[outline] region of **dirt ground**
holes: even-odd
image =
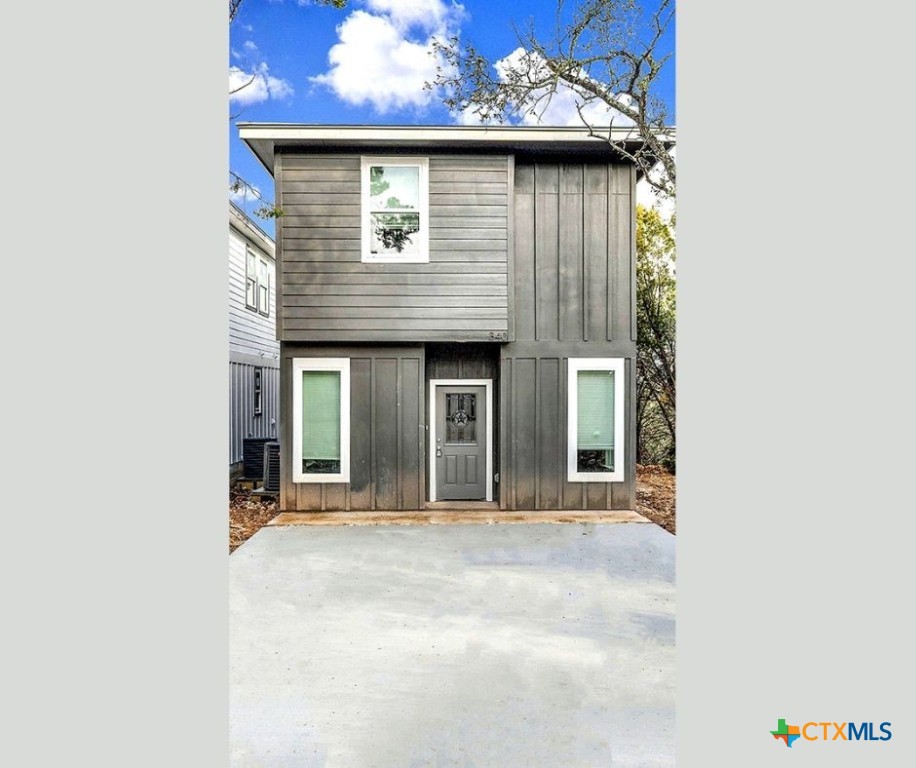
[[[675,535],[675,477],[661,467],[637,465],[637,500],[636,511],[648,518],[671,533]],[[277,502],[266,497],[254,496],[248,491],[236,488],[230,493],[229,528],[229,552],[233,551],[279,513]]]
[[[649,519],[672,534],[676,534],[676,478],[661,466],[653,465],[637,465],[636,511]]]
[[[255,496],[248,491],[235,486],[230,492],[229,517],[229,549],[230,553],[243,543],[279,513],[278,502],[267,497]]]

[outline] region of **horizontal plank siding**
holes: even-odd
[[[506,188],[506,179],[490,182],[479,180],[470,181],[462,180],[460,176],[458,180],[430,182],[430,192],[431,196],[441,193],[458,194],[476,193],[474,194],[505,194]]]
[[[245,220],[230,217],[228,270],[229,370],[229,465],[236,465],[244,460],[245,438],[279,439],[280,404],[279,345],[276,335],[276,271],[273,253],[265,249],[271,245],[267,239],[259,239]],[[268,315],[264,316],[246,306],[246,272],[247,252],[249,248],[261,259],[266,259],[270,280]],[[261,390],[259,414],[255,412],[255,370],[260,369]]]
[[[418,329],[414,328],[408,324],[406,328],[398,329],[397,333],[382,327],[372,330],[358,329],[309,330],[308,334],[313,342],[328,342],[351,343],[365,342],[378,343],[389,343],[394,335],[420,335],[429,342],[478,342],[484,339],[491,342],[501,341],[501,338],[485,330],[477,329],[460,329],[451,325],[447,328],[439,329],[434,328]]]
[[[396,334],[400,331],[407,333],[418,330],[467,330],[486,331],[499,324],[500,319],[482,318],[458,318],[450,317],[414,319],[410,318],[404,319],[374,318],[385,322],[371,323],[372,318],[305,318],[299,317],[295,319],[284,319],[284,326],[288,331],[313,329],[318,330],[337,330],[358,331],[365,327],[367,323],[381,327],[390,334]]]
[[[277,251],[282,262],[280,293],[283,341],[329,341],[328,333],[341,332],[340,340],[432,341],[505,340],[508,330],[508,256],[509,184],[507,155],[421,155],[429,158],[429,264],[363,264],[361,259],[360,154],[339,152],[326,154],[282,154],[281,193],[284,213]]]
[[[390,301],[385,295],[316,295],[308,297],[290,295],[285,298],[286,309],[295,306],[314,308],[345,306],[355,308],[378,307],[390,309]],[[409,296],[401,298],[401,306],[405,308],[424,307],[438,308],[443,307],[465,308],[470,307],[493,308],[505,309],[505,300],[500,296],[474,296],[453,295],[444,297],[426,296]]]
[[[383,296],[390,295],[403,296],[403,286],[398,283],[388,285],[382,284],[374,284],[370,281],[360,283],[336,284],[331,291],[326,284],[310,283],[304,283],[300,285],[291,285],[286,288],[287,295],[298,295],[302,296],[315,295],[327,296],[332,295],[347,296],[370,295]],[[456,285],[450,291],[450,296],[480,296],[503,297],[507,296],[507,285],[496,285],[476,286]],[[422,296],[422,292],[410,292],[410,296]]]
[[[322,168],[296,168],[288,165],[284,167],[284,181],[292,183],[303,182],[319,184],[327,182],[340,182],[343,188],[335,191],[353,191],[353,186],[359,187],[360,179],[360,169],[357,162],[350,167]],[[350,185],[348,189],[342,185]]]
[[[385,277],[397,275],[414,275],[418,279],[432,276],[434,280],[443,279],[437,276],[444,275],[448,278],[455,279],[468,275],[474,277],[474,273],[507,274],[507,266],[505,262],[494,261],[477,263],[464,268],[451,262],[424,264],[422,271],[417,270],[417,265],[409,264],[386,264]],[[353,275],[352,266],[344,262],[331,262],[326,261],[318,263],[298,263],[286,266],[286,270],[289,275],[298,273],[308,275],[331,274]],[[359,276],[371,280],[378,280],[380,275],[360,274]]]
[[[332,216],[350,216],[355,215],[359,216],[360,208],[359,194],[349,193],[345,194],[323,195],[316,194],[287,192],[283,197],[284,204],[289,207],[283,209],[285,219],[287,210],[309,211],[310,215],[319,215],[326,212]]]
[[[435,289],[450,281],[461,282],[466,286],[478,282],[485,284],[489,287],[507,285],[506,273],[494,273],[474,272],[467,270],[463,272],[456,269],[449,272],[437,273],[387,272],[381,274],[351,273],[328,273],[322,272],[300,273],[290,273],[285,276],[285,284],[291,287],[301,285],[325,286],[332,290],[338,286],[363,284],[376,285],[396,285],[405,290],[413,286],[430,286],[424,290],[416,292],[422,295],[435,294]]]
[[[438,312],[437,308],[425,307],[396,308],[380,306],[361,306],[357,307],[347,307],[347,321],[355,318],[394,319],[435,319],[438,315],[450,319],[504,319],[508,313],[505,307],[489,308],[473,306],[449,307],[447,313]],[[291,318],[291,322],[306,319],[340,319],[339,307],[329,306],[317,306],[304,309],[300,307],[284,309],[284,319]],[[299,310],[293,315],[293,310]]]
[[[229,238],[229,258],[228,281],[229,307],[229,343],[230,353],[269,356],[275,364],[279,354],[279,345],[276,334],[276,293],[274,289],[276,278],[275,262],[272,256],[250,242],[234,229],[230,227]],[[267,259],[270,276],[269,313],[266,317],[246,306],[246,254],[248,246],[260,257]]]

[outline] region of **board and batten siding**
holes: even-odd
[[[575,345],[574,350],[564,350],[561,345],[508,345],[501,349],[500,405],[502,426],[500,503],[501,509],[524,510],[612,510],[635,509],[635,358],[627,356],[625,364],[625,481],[612,483],[567,481],[568,357],[599,357],[583,345]],[[621,357],[624,348],[617,347],[610,349],[604,347],[606,356]]]
[[[633,208],[636,175],[631,165],[602,162],[564,162],[562,158],[516,157],[514,173],[514,312],[510,319],[513,342],[500,347],[501,472],[500,503],[502,509],[547,509],[596,510],[635,509],[635,218]],[[625,481],[612,483],[567,481],[568,365],[569,358],[623,358],[625,362]]]
[[[514,309],[510,336],[519,341],[601,342],[635,340],[635,224],[633,206],[635,175],[633,166],[625,164],[544,162],[516,157],[514,177]]]
[[[281,430],[281,478],[280,509],[284,511],[396,510],[419,510],[425,505],[425,400],[423,391],[425,360],[424,346],[324,347],[284,343],[281,361],[281,396],[283,404]],[[301,357],[350,358],[350,483],[292,483],[292,360]]]
[[[511,181],[512,163],[507,155],[445,155],[414,153],[429,158],[429,264],[366,264],[361,262],[360,154],[278,154],[275,166],[279,203],[285,214],[277,221],[281,302],[278,330],[282,341],[491,341],[508,339]]]

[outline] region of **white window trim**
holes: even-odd
[[[429,161],[427,157],[396,156],[361,156],[361,259],[363,263],[429,263]],[[419,253],[407,256],[381,255],[371,253],[371,240],[370,236],[371,224],[369,169],[372,165],[383,165],[419,168],[419,205],[420,227]]]
[[[253,416],[261,416],[263,413],[263,392],[264,370],[260,365],[253,368],[253,379],[252,383],[253,403]]]
[[[259,273],[257,276],[257,310],[262,316],[269,317],[270,313],[271,283],[271,273],[270,262],[262,256],[258,256],[258,261]],[[260,268],[262,266],[266,282],[266,286],[261,283]],[[261,307],[262,289],[264,289],[264,301],[267,306]]]
[[[252,248],[246,245],[245,260],[245,302],[246,308],[256,312],[258,311],[259,296],[258,275],[258,253]],[[249,282],[253,282],[254,292],[254,297],[253,304],[248,302],[248,292]],[[254,259],[254,273],[249,272],[249,266],[252,256]]]
[[[485,501],[493,502],[493,379],[431,379],[429,385],[430,418],[429,465],[430,471],[429,502],[437,502],[436,489],[436,427],[437,423],[436,402],[436,387],[441,386],[485,386],[486,412],[486,489]]]
[[[567,478],[569,482],[624,482],[626,448],[624,435],[625,395],[625,358],[569,358],[568,363],[568,372],[567,395],[568,402],[567,415],[568,428],[567,443]],[[613,371],[615,384],[614,429],[615,471],[606,473],[577,472],[578,384],[577,373],[590,370]]]
[[[269,261],[257,251],[250,246],[246,246],[245,263],[245,305],[247,309],[266,317],[270,317],[270,303],[271,293],[270,289],[271,279],[271,266]],[[254,284],[254,304],[248,303],[248,284],[251,280]],[[261,300],[262,286],[266,288],[266,307],[261,307]],[[254,272],[253,276],[248,270],[249,262],[249,256],[254,256]],[[265,287],[260,277],[261,266],[265,274],[267,282]]]
[[[292,471],[294,483],[350,483],[350,358],[294,358],[292,368],[293,384],[292,388],[293,404],[293,460]],[[341,394],[340,413],[341,472],[337,474],[307,474],[302,471],[302,415],[301,411],[302,393],[302,371],[336,371],[340,373]]]

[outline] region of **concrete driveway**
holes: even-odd
[[[386,768],[433,766],[565,766],[673,766],[675,713],[675,537],[651,523],[605,524],[462,525],[342,527],[267,526],[230,556],[230,751],[232,766]]]

